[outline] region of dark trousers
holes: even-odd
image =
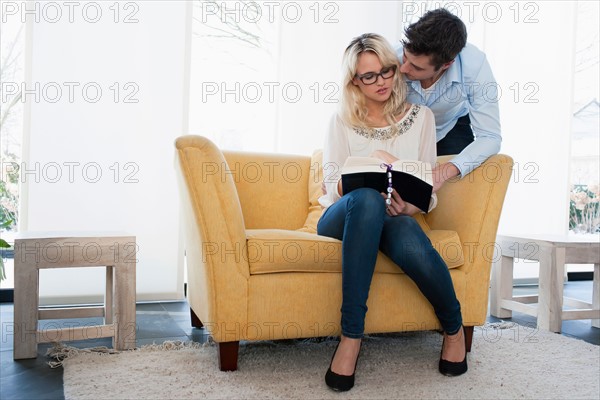
[[[437,156],[458,154],[474,140],[474,136],[471,128],[469,114],[468,114],[459,118],[454,126],[443,139],[437,142]]]

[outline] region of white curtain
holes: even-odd
[[[513,5],[504,2],[502,16],[496,23],[486,23],[484,47],[501,90],[500,107],[503,140],[501,151],[512,156],[516,162],[505,202],[498,232],[519,234],[532,233],[566,234],[568,229],[568,196],[573,84],[574,42],[576,2],[558,1],[542,1]]]
[[[19,231],[123,231],[136,236],[138,245],[137,282],[138,300],[182,299],[183,295],[182,254],[179,248],[178,198],[173,166],[175,138],[187,132],[187,59],[190,36],[189,27],[190,8],[188,2],[166,1],[138,2],[99,2],[77,3],[70,14],[66,4],[54,2],[53,9],[45,8],[46,2],[18,3],[30,10],[39,7],[40,19],[36,23],[34,14],[26,14],[29,32],[26,66],[27,94],[23,153],[21,220]],[[42,304],[92,302],[102,300],[104,273],[99,269],[63,270],[59,269],[41,273],[40,296]]]
[[[194,11],[194,37],[192,48],[191,99],[190,132],[210,137],[222,148],[261,151],[276,151],[300,154],[311,154],[314,149],[322,147],[330,116],[336,109],[340,97],[341,63],[344,50],[353,37],[368,32],[376,32],[387,38],[393,45],[397,44],[401,33],[402,3],[398,1],[281,2],[204,1],[196,4]],[[238,20],[238,26],[224,23],[227,17]]]

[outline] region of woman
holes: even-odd
[[[319,199],[325,210],[318,224],[318,234],[342,240],[342,335],[326,375],[326,384],[334,390],[345,391],[353,387],[357,361],[364,332],[367,297],[379,249],[390,258],[413,280],[432,305],[444,331],[444,340],[438,369],[445,375],[459,375],[467,371],[465,343],[460,308],[447,267],[411,214],[424,211],[405,201],[394,190],[390,196],[365,187],[343,195],[340,178],[340,168],[349,156],[366,156],[377,157],[389,164],[399,159],[425,161],[433,164],[436,160],[435,122],[432,112],[426,107],[405,103],[406,89],[394,51],[384,38],[375,34],[365,34],[352,40],[344,54],[343,66],[345,75],[341,112],[333,117],[324,151],[324,170],[326,194]],[[435,207],[435,194],[429,208]]]

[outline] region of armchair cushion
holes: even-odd
[[[275,229],[249,229],[246,231],[247,241],[247,258],[251,275],[288,272],[332,272],[341,273],[342,269],[341,260],[341,241],[335,239],[306,232]],[[430,230],[426,232],[434,247],[442,256],[449,268],[455,268],[461,266],[464,262],[461,242],[456,232],[447,230]],[[379,252],[375,272],[399,274],[403,272],[391,260]]]

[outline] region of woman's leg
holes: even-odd
[[[459,375],[466,372],[466,349],[460,307],[447,266],[418,224],[412,217],[404,216],[391,217],[386,215],[381,243],[381,250],[387,255],[416,283],[420,290],[432,305],[444,331],[444,343],[440,360],[440,372],[449,375]],[[459,363],[448,370],[447,366],[443,368],[442,362]]]
[[[445,263],[414,218],[404,215],[393,217],[386,215],[380,246],[382,252],[392,259],[416,284],[420,290],[432,305],[443,329],[449,335],[453,335],[461,331],[462,319],[459,302],[456,296],[450,274]]]
[[[343,335],[349,338],[359,339],[363,337],[364,329],[364,321],[367,310],[366,304],[376,261],[384,220],[386,216],[384,200],[380,193],[372,189],[364,188],[353,191],[344,196],[326,210],[318,223],[317,234],[335,238],[342,240],[342,318],[341,325]]]
[[[353,380],[354,373],[364,331],[364,321],[367,310],[366,303],[376,261],[383,223],[385,216],[385,206],[384,199],[377,191],[370,189],[358,189],[344,196],[334,204],[328,208],[319,221],[317,228],[318,234],[336,238],[342,241],[342,319],[341,323],[342,335],[326,376],[326,383],[334,389],[340,390],[341,386],[350,387],[354,384],[338,380],[345,377]]]

